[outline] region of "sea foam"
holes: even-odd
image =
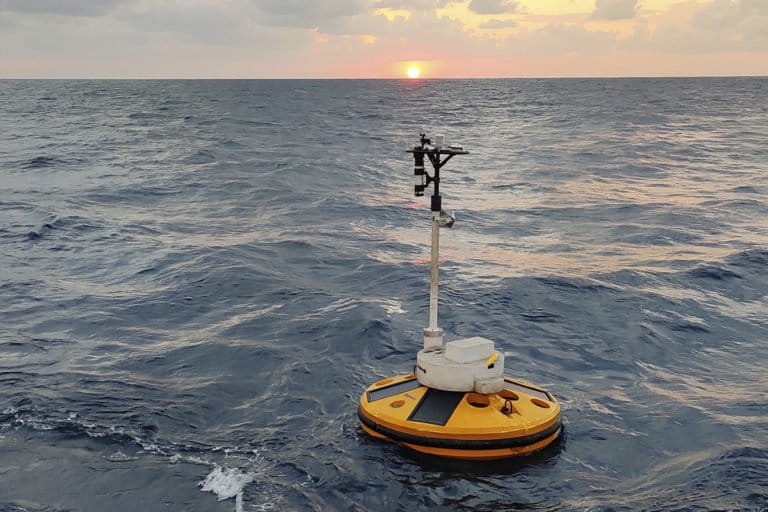
[[[207,475],[205,479],[198,484],[202,490],[215,493],[220,501],[232,498],[236,498],[236,503],[235,512],[243,512],[243,490],[246,485],[254,481],[256,474],[251,472],[244,472],[236,468],[226,468],[219,466],[215,466],[213,470]]]

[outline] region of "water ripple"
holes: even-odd
[[[767,382],[768,312],[768,79],[710,79],[395,81],[0,81],[0,112],[8,129],[0,131],[0,484],[0,511],[157,510],[169,503],[183,510],[764,510],[768,499]],[[443,233],[441,324],[451,336],[486,335],[504,351],[510,374],[545,385],[562,401],[567,433],[558,445],[529,459],[482,464],[430,459],[361,435],[355,412],[359,392],[370,382],[411,369],[427,312],[428,218],[424,203],[409,198],[410,167],[404,150],[421,130],[440,131],[473,151],[446,167],[442,189],[446,206],[457,211],[457,226]]]

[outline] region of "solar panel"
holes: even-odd
[[[409,418],[410,421],[414,421],[434,424],[439,425],[445,425],[464,396],[464,392],[452,392],[433,389],[429,388]]]
[[[406,392],[417,388],[421,386],[416,378],[409,380],[388,386],[368,392],[368,401],[371,402]]]

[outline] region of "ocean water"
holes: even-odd
[[[325,81],[0,81],[0,511],[460,510],[627,511],[768,510],[768,78],[709,79]],[[404,151],[423,130],[463,144],[472,154],[455,158],[443,172],[444,205],[458,215],[455,229],[442,232],[441,324],[451,339],[483,334],[506,353],[508,373],[547,387],[564,407],[565,436],[553,449],[529,458],[491,463],[454,462],[425,457],[366,437],[358,426],[356,403],[364,387],[383,377],[410,372],[427,317],[429,213],[412,195],[412,161]]]

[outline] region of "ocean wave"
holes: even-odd
[[[768,223],[764,193],[766,132],[766,79],[630,79],[622,80],[228,81],[1,81],[0,115],[13,129],[0,134],[0,274],[0,457],[3,461],[0,510],[150,510],[165,502],[189,510],[380,510],[401,509],[682,510],[759,510],[766,499],[764,364],[768,357]],[[493,464],[437,460],[368,438],[360,431],[356,411],[360,391],[371,382],[411,371],[428,317],[429,213],[422,198],[412,198],[412,160],[406,152],[422,129],[432,134],[443,127],[448,141],[461,143],[472,153],[452,159],[442,172],[443,207],[457,211],[457,225],[441,232],[440,321],[448,340],[480,335],[493,340],[506,357],[508,374],[545,386],[562,404],[566,433],[561,442],[539,456]]]

